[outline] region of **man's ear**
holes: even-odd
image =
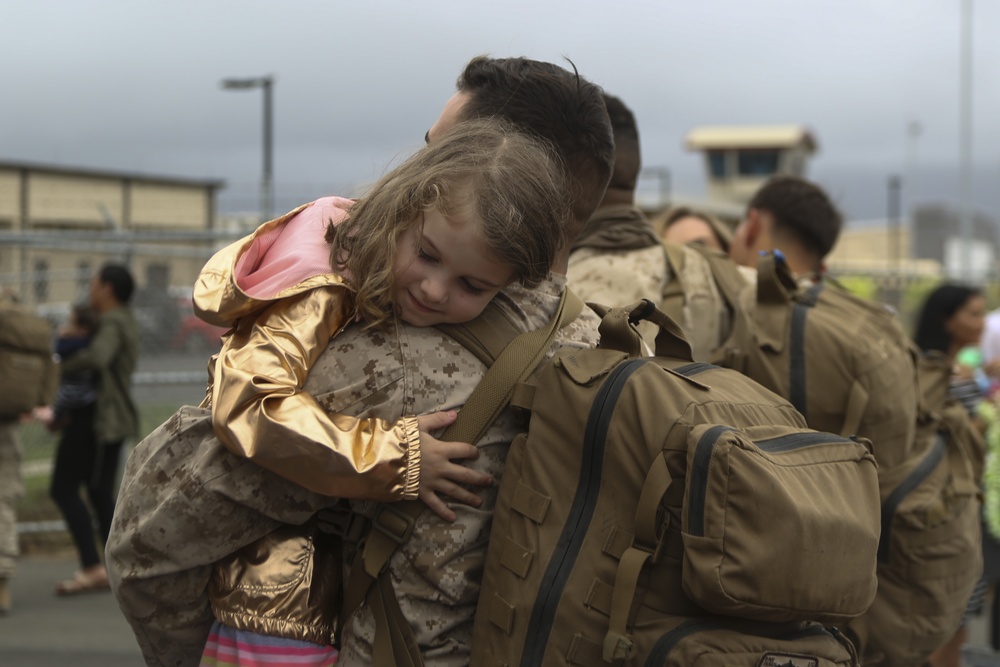
[[[744,222],[744,237],[747,248],[752,249],[756,248],[761,235],[764,231],[764,217],[760,209],[750,208],[747,212]]]

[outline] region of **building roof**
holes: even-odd
[[[746,126],[703,126],[692,129],[685,138],[685,147],[689,150],[762,148],[789,148],[801,145],[812,153],[817,149],[818,145],[812,133],[806,127],[795,125],[748,125]]]
[[[220,179],[199,179],[182,177],[153,175],[136,172],[74,167],[68,166],[16,161],[10,161],[0,160],[0,170],[23,170],[62,175],[73,175],[136,181],[140,182],[206,187],[217,189],[225,186],[225,181]]]

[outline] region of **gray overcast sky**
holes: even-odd
[[[826,186],[851,218],[884,217],[888,174],[913,175],[908,201],[958,200],[961,0],[505,0],[501,2],[392,0],[348,3],[331,0],[4,0],[0,46],[0,159],[226,180],[219,204],[225,210],[256,208],[261,165],[261,92],[221,91],[221,78],[275,75],[275,173],[280,209],[325,193],[352,194],[418,145],[450,93],[463,64],[473,55],[524,56],[556,62],[568,56],[587,77],[623,99],[638,116],[646,166],[669,166],[678,195],[703,193],[702,162],[682,147],[685,132],[701,124],[802,123],[813,129],[821,146],[808,175]],[[973,12],[974,198],[978,211],[1000,214],[1000,39],[1000,3],[975,0]],[[907,125],[916,120],[923,127],[909,162]]]

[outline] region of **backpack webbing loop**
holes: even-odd
[[[628,658],[635,645],[626,632],[633,623],[632,613],[639,579],[643,567],[648,560],[657,561],[661,548],[664,531],[660,531],[658,517],[661,500],[672,482],[666,460],[659,454],[652,463],[642,487],[635,516],[635,539],[621,557],[615,578],[608,633],[605,637],[603,655],[606,662]]]

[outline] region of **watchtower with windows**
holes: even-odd
[[[812,133],[804,127],[792,125],[766,125],[762,126],[709,126],[693,128],[685,138],[685,146],[688,150],[704,152],[708,185],[708,200],[744,205],[768,178],[774,175],[788,175],[804,177],[808,159],[819,148]]]

